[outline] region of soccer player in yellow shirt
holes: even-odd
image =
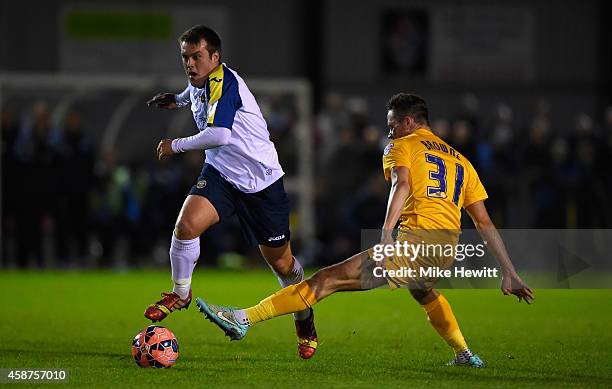
[[[504,295],[512,294],[529,304],[533,299],[533,292],[521,279],[516,272],[498,232],[490,218],[484,204],[487,194],[474,168],[464,156],[430,131],[427,106],[421,97],[412,94],[400,93],[391,98],[387,104],[387,123],[390,129],[390,142],[384,150],[383,167],[385,178],[391,183],[387,210],[381,236],[381,245],[393,245],[392,231],[400,221],[397,242],[457,245],[460,229],[461,208],[465,209],[501,267],[502,279],[501,290]],[[412,259],[396,254],[376,260],[375,247],[339,263],[320,270],[307,280],[283,289],[263,300],[257,305],[244,309],[236,309],[209,304],[198,297],[197,302],[201,312],[234,340],[242,339],[251,325],[271,318],[307,309],[335,292],[373,289],[386,283],[392,288],[407,287],[411,294],[424,309],[432,326],[454,351],[454,359],[448,364],[475,367],[484,367],[482,360],[468,348],[449,303],[443,295],[433,288],[437,278],[430,275],[420,276],[419,269],[429,267],[448,269],[454,261],[454,254],[434,250],[433,254],[422,251]],[[402,269],[412,269],[414,273],[397,272]]]

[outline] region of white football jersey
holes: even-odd
[[[258,104],[242,78],[225,64],[221,64],[211,72],[202,89],[189,84],[183,92],[175,97],[179,108],[191,103],[191,109],[198,129],[202,131],[211,126],[228,128],[232,131],[228,144],[205,151],[206,162],[219,171],[223,178],[239,190],[246,193],[253,193],[263,190],[284,175],[278,160],[278,156]]]

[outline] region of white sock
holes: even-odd
[[[192,274],[200,254],[200,243],[199,238],[188,240],[179,240],[173,233],[170,250],[170,258],[172,269],[172,279],[174,283],[173,292],[177,293],[182,299],[187,298],[191,285],[191,280]]]
[[[249,325],[250,327],[250,323],[246,314],[246,310],[242,309],[236,309],[238,310],[234,310],[234,316],[237,322],[244,325]]]
[[[300,283],[304,280],[304,271],[302,267],[297,258],[293,257],[293,265],[292,269],[288,275],[282,276],[277,273],[273,270],[279,281],[280,285],[284,288],[288,286]],[[310,309],[305,309],[307,310],[300,311],[293,314],[295,320],[303,320],[307,319],[310,315]]]
[[[175,280],[173,279],[174,286],[173,287],[173,292],[177,294],[183,299],[187,298],[191,287],[191,278],[187,278],[189,279],[181,279]]]
[[[469,348],[456,355],[455,359],[459,362],[462,363],[467,363],[472,356],[474,355]]]

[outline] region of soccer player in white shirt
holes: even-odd
[[[188,30],[179,37],[181,55],[188,82],[187,88],[180,94],[162,93],[153,97],[147,104],[166,109],[176,109],[190,104],[199,133],[186,138],[162,139],[157,150],[159,159],[189,150],[205,150],[205,163],[201,173],[186,199],[179,214],[172,237],[170,257],[174,287],[171,293],[162,293],[163,298],[146,309],[144,316],[155,322],[163,320],[172,310],[187,308],[191,301],[191,277],[200,253],[200,236],[210,227],[235,214],[251,244],[258,244],[262,254],[284,287],[301,282],[303,278],[303,269],[291,252],[290,241],[288,199],[283,186],[283,173],[274,145],[270,140],[266,123],[254,97],[241,77],[221,61],[221,40],[215,31],[201,24]],[[298,353],[304,360],[314,356],[318,342],[312,309],[295,313],[295,321],[298,338]]]

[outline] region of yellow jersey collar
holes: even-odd
[[[208,79],[211,80],[215,78],[217,78],[218,81],[220,81],[223,76],[223,63],[220,63],[217,67],[216,66],[210,74],[209,73]]]

